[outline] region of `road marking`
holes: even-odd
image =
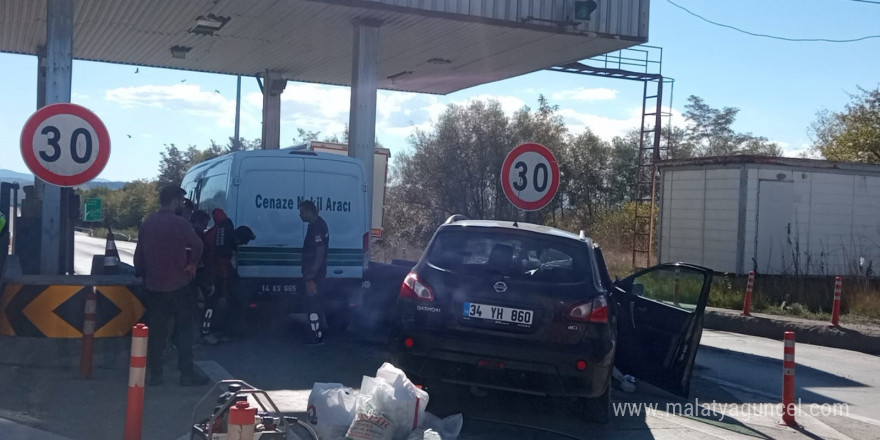
[[[847,417],[856,420],[860,421],[880,427],[880,420],[878,420],[858,415],[853,414],[849,414],[849,415],[843,417]]]
[[[699,378],[715,383],[720,386],[766,398],[772,401],[781,401],[781,396],[753,389],[740,385],[719,379],[700,375]],[[880,420],[854,414],[848,414],[839,416],[860,421],[880,427]],[[814,417],[809,417],[823,425],[827,427],[824,423],[820,422]],[[833,430],[833,428],[828,427],[828,428]]]
[[[677,417],[662,418],[663,420],[680,426],[686,429],[699,432],[699,433],[709,437],[720,439],[729,439],[731,430],[713,426],[714,425],[707,425],[705,422],[701,422],[697,419],[691,419],[684,417],[677,416]],[[689,420],[697,423],[683,423],[684,420]],[[716,430],[722,430],[725,432],[721,433],[717,432]],[[708,426],[712,426],[711,429],[707,429]]]
[[[773,400],[781,400],[781,394],[773,394],[753,389],[727,381],[707,376],[700,375],[699,378],[709,381],[721,386],[751,394]]]

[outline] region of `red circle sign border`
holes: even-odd
[[[75,186],[88,182],[97,176],[107,164],[110,152],[110,140],[108,131],[102,121],[90,110],[80,105],[69,103],[58,103],[45,106],[35,112],[27,121],[22,131],[20,142],[20,147],[23,159],[30,170],[38,177],[49,183],[61,186]],[[98,138],[97,156],[94,163],[84,172],[69,176],[59,175],[47,169],[37,160],[33,145],[33,137],[39,125],[49,118],[61,114],[70,114],[85,120],[95,132]]]
[[[505,195],[512,204],[521,209],[528,211],[533,211],[541,209],[549,203],[555,196],[559,185],[560,175],[557,161],[551,151],[546,147],[540,144],[534,143],[525,143],[516,147],[508,154],[503,163],[501,173],[502,184]],[[553,181],[549,190],[545,196],[538,200],[533,202],[529,202],[519,199],[514,192],[510,180],[510,167],[515,159],[525,152],[534,152],[539,154],[547,160],[551,168],[551,174]]]

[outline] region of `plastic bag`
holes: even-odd
[[[307,420],[308,424],[318,435],[320,439],[334,440],[343,439],[354,418],[357,392],[338,383],[314,383],[313,387],[308,399]]]
[[[347,434],[347,439],[358,440],[405,440],[413,431],[419,427],[425,416],[425,409],[428,403],[428,393],[416,387],[401,370],[389,363],[384,363],[378,370],[375,378],[364,376],[360,392],[358,396],[355,417]]]
[[[460,433],[463,423],[463,418],[461,414],[456,414],[442,419],[430,413],[426,412],[420,428],[414,431],[408,436],[406,440],[456,440]]]
[[[425,416],[425,409],[429,400],[428,393],[417,387],[408,379],[403,371],[391,364],[386,362],[378,369],[376,377],[392,386],[394,393],[394,404],[388,415],[396,425],[394,440],[404,440],[411,432],[419,427]]]
[[[362,382],[360,391],[357,397],[357,401],[354,420],[350,425],[345,436],[345,440],[394,440],[395,425],[388,415],[394,409],[394,390],[388,383],[376,378],[364,376]]]

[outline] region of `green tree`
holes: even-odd
[[[423,245],[439,224],[452,214],[462,214],[472,218],[512,218],[513,212],[500,192],[499,174],[503,159],[512,144],[508,120],[497,101],[474,101],[464,106],[450,105],[435,124],[433,133],[417,130],[407,139],[413,151],[397,154],[388,191],[388,205],[399,204],[403,206],[389,207],[385,214],[388,224],[387,230],[399,236],[391,238]],[[395,229],[392,225],[399,225],[402,229]]]
[[[572,138],[566,145],[560,161],[561,182],[560,186],[564,188],[562,195],[563,206],[577,215],[579,224],[589,223],[594,219],[598,208],[608,203],[607,197],[608,185],[610,178],[611,150],[608,145],[588,129],[581,134]]]
[[[820,111],[810,128],[810,133],[814,149],[827,159],[834,160],[868,163],[880,163],[880,87],[873,90],[867,90],[859,87],[857,94],[851,95],[851,100],[842,112],[831,112],[827,110]]]
[[[610,207],[618,207],[632,200],[637,178],[638,164],[639,135],[638,130],[634,130],[624,136],[612,138],[611,145],[608,185],[606,196],[606,205]]]
[[[783,153],[777,144],[770,142],[764,137],[755,136],[750,133],[739,133],[732,128],[740,109],[732,107],[717,109],[710,106],[700,97],[691,95],[685,107],[684,115],[688,122],[688,126],[682,137],[680,150],[691,152],[696,156],[722,156],[738,154],[749,154],[779,156]]]
[[[189,168],[191,164],[191,156],[189,152],[196,148],[192,145],[189,150],[181,150],[174,144],[166,145],[166,150],[160,153],[161,157],[159,171],[157,179],[160,186],[171,185],[180,185],[186,172]]]
[[[237,141],[229,136],[227,145],[223,146],[211,139],[209,148],[202,150],[191,144],[185,151],[179,148],[174,144],[166,145],[166,150],[161,155],[159,174],[157,178],[159,186],[175,184],[180,185],[187,171],[194,165],[213,158],[232,152],[258,149],[261,145],[260,138],[251,141],[241,138]]]
[[[104,217],[104,224],[116,230],[131,229],[137,229],[147,215],[158,210],[158,189],[156,181],[136,180],[125,184],[122,188],[114,190],[104,187],[98,187],[86,190],[80,191],[81,200],[92,198],[101,198]]]
[[[559,107],[555,105],[551,105],[545,96],[539,94],[537,110],[533,112],[531,108],[527,106],[515,112],[510,121],[512,141],[504,150],[504,156],[515,146],[527,142],[534,142],[545,146],[552,152],[560,166],[561,177],[556,197],[545,207],[538,211],[526,214],[526,219],[531,222],[540,223],[549,217],[564,216],[566,199],[571,185],[571,172],[567,173],[565,162],[569,133],[562,118],[558,113]],[[505,199],[504,206],[509,206]]]

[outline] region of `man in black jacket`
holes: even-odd
[[[304,239],[302,259],[302,274],[306,289],[306,309],[310,330],[305,342],[308,345],[318,345],[323,344],[323,340],[325,323],[323,301],[321,294],[322,283],[326,276],[327,266],[327,252],[329,245],[329,230],[327,224],[318,214],[317,208],[313,202],[306,200],[299,205],[301,220],[309,225]]]

